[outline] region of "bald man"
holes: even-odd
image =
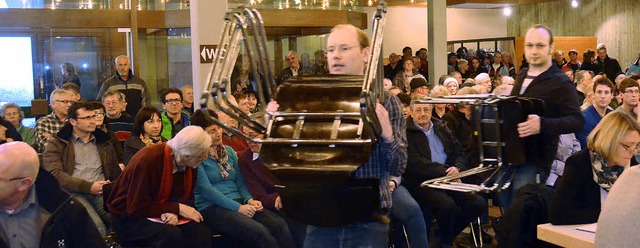
[[[61,190],[55,178],[48,172],[39,168],[39,161],[36,151],[29,145],[23,142],[11,142],[0,145],[0,247],[107,247],[81,203],[77,205],[69,194]]]

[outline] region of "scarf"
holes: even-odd
[[[593,177],[594,181],[603,189],[608,192],[612,186],[619,177],[625,168],[621,166],[615,166],[608,168],[606,160],[596,153],[595,151],[591,150],[591,156]]]
[[[164,144],[163,156],[163,166],[162,177],[160,185],[160,190],[158,191],[157,202],[159,203],[163,203],[167,202],[171,192],[173,180],[174,159],[171,148],[168,145]],[[193,170],[191,167],[187,167],[185,172],[183,186],[183,193],[178,202],[183,204],[191,196],[191,192],[193,184]]]
[[[228,155],[226,149],[224,145],[219,145],[214,147],[210,148],[209,154],[209,158],[213,160],[218,164],[219,170],[223,179],[223,180],[227,180],[229,176],[229,172],[231,168],[228,162]]]
[[[162,139],[160,137],[157,139],[152,138],[154,137],[147,137],[142,134],[140,136],[140,140],[146,145],[144,146],[148,146],[152,144],[157,144],[155,143],[161,142]]]

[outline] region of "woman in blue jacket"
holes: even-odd
[[[253,199],[243,179],[238,166],[238,157],[232,148],[222,144],[222,129],[216,124],[201,110],[197,110],[191,117],[192,125],[200,126],[213,138],[208,159],[199,165],[195,194],[196,206],[203,216],[205,222],[214,233],[220,233],[235,240],[241,241],[250,247],[294,247],[294,243],[286,222],[283,218],[263,207],[261,202]],[[216,113],[207,109],[209,116],[217,118]]]

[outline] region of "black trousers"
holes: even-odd
[[[410,190],[411,194],[421,207],[423,209],[430,209],[438,224],[439,228],[437,234],[443,244],[452,245],[457,235],[461,233],[471,221],[483,214],[488,207],[485,199],[478,194],[436,189],[425,187],[418,187]],[[425,222],[430,223],[432,219],[425,219]],[[425,217],[431,218],[429,214],[424,214]]]
[[[160,247],[165,247],[169,248],[178,247],[193,248],[191,247],[212,248],[212,235],[210,229],[202,223],[198,223],[194,221],[181,225],[176,226],[160,223],[150,221],[144,218],[112,217],[112,226],[120,242],[126,245]]]

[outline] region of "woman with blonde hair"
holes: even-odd
[[[594,223],[598,220],[601,209],[611,187],[626,168],[629,168],[633,157],[640,149],[640,124],[632,117],[626,113],[615,111],[606,115],[589,135],[587,139],[587,148],[574,154],[566,160],[564,173],[556,184],[556,191],[552,199],[549,214],[550,222],[555,225],[564,225]]]
[[[441,119],[449,109],[447,108],[447,104],[434,104],[434,107],[432,111],[432,117],[437,119]],[[436,85],[431,91],[429,95],[431,97],[438,97],[449,96],[450,94],[448,90],[445,86],[440,85]]]
[[[410,58],[403,60],[403,71],[398,72],[394,78],[393,83],[393,85],[401,89],[404,93],[408,93],[410,90],[409,82],[410,84],[411,79],[418,74],[417,71],[414,66],[413,62],[411,58]]]

